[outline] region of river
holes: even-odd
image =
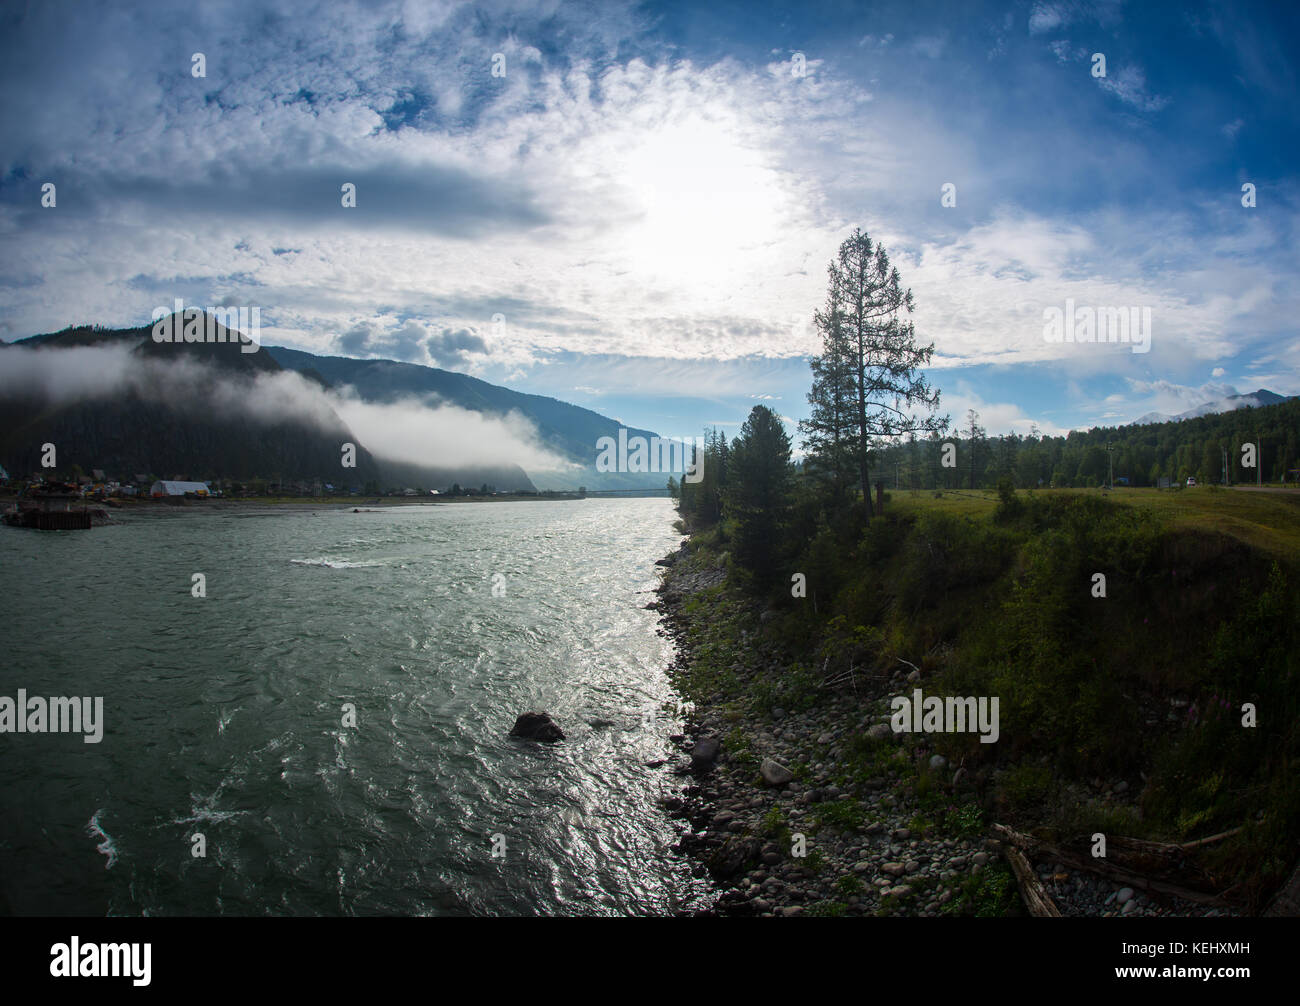
[[[16,914],[157,915],[664,915],[697,902],[705,888],[667,848],[677,837],[656,802],[676,781],[659,762],[681,724],[664,671],[672,652],[647,604],[657,581],[655,561],[679,544],[668,499],[594,500],[379,508],[376,512],[201,509],[121,516],[118,525],[68,533],[0,529],[0,594],[4,599],[0,695],[103,696],[105,732],[98,745],[72,734],[0,734],[0,892]],[[548,710],[569,737],[552,747],[507,737],[518,712]],[[205,597],[194,597],[194,573],[203,573]]]

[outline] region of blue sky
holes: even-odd
[[[1065,430],[1178,411],[1239,391],[1300,392],[1297,284],[1297,10],[1293,5],[1084,3],[695,4],[411,3],[8,5],[0,15],[0,337],[12,339],[74,323],[140,324],[172,300],[261,306],[264,342],[326,353],[410,359],[563,399],[668,435],[692,435],[707,423],[735,432],[754,403],[768,404],[793,423],[806,414],[807,355],[818,348],[810,317],[825,297],[825,265],[856,226],[884,242],[916,300],[916,333],[936,348],[930,376],[954,420],[976,407],[990,433]],[[1047,342],[1043,312],[1069,299],[1082,306],[1151,308],[1151,350]],[[357,208],[340,207],[342,183],[357,184]],[[57,184],[57,207],[41,208],[41,184]],[[192,53],[205,53],[206,78],[191,76]],[[940,205],[943,185],[955,185],[956,206]],[[1255,185],[1256,206],[1242,206],[1243,184]],[[1106,76],[1093,76],[1094,53],[1105,55]]]

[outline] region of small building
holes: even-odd
[[[209,493],[209,488],[205,483],[173,480],[161,480],[153,483],[150,492],[152,497],[181,497],[191,494],[205,498]]]

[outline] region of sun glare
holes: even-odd
[[[631,149],[622,178],[642,216],[628,233],[626,250],[634,269],[647,278],[679,285],[710,284],[744,269],[744,260],[779,238],[787,201],[778,174],[759,151],[742,143],[725,128],[698,116],[657,129]]]

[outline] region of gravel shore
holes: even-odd
[[[732,666],[741,694],[691,695],[685,687],[694,654],[688,636],[689,619],[709,616],[686,610],[691,597],[724,581],[724,569],[684,550],[664,560],[667,569],[654,604],[678,650],[670,675],[694,705],[687,712],[685,733],[672,739],[678,751],[671,768],[684,781],[681,791],[664,799],[664,810],[685,829],[675,851],[692,859],[697,875],[711,875],[718,889],[716,904],[702,914],[770,916],[936,916],[950,914],[1016,914],[1024,911],[999,841],[990,837],[973,779],[929,748],[925,735],[895,735],[888,724],[887,699],[911,689],[919,675],[903,666],[888,680],[864,680],[853,689],[826,691],[814,708],[795,711],[758,706],[747,683],[782,673],[778,655],[750,634]],[[1063,916],[1212,916],[1232,913],[1129,888],[1052,862],[1030,860]],[[917,798],[918,768],[934,786],[939,787],[949,805],[948,828],[933,827]],[[851,744],[860,762],[864,743],[874,754],[879,773],[844,772]],[[1116,784],[1099,799],[1123,800],[1128,786]],[[953,829],[951,821],[970,820],[972,827]]]

